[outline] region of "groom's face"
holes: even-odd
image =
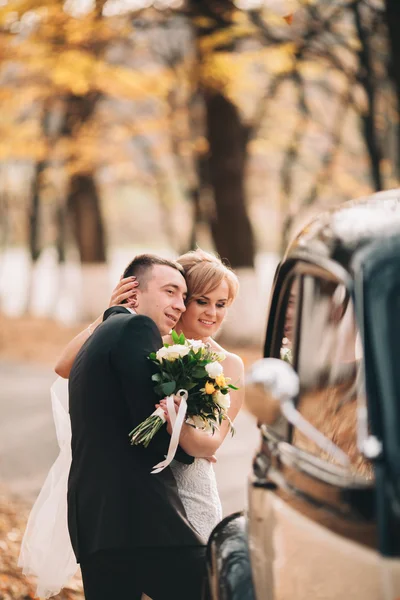
[[[163,265],[154,265],[145,276],[141,282],[137,294],[138,307],[134,310],[139,314],[145,315],[151,318],[156,324],[160,331],[161,335],[166,335],[175,326],[181,315],[186,309],[184,302],[186,297],[187,289],[186,283],[182,274],[177,270],[171,267]]]

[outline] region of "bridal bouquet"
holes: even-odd
[[[223,420],[229,420],[231,435],[235,432],[227,414],[230,404],[229,389],[238,390],[238,388],[229,383],[229,378],[225,378],[221,362],[225,359],[225,355],[214,350],[210,345],[198,340],[187,340],[184,335],[172,331],[173,345],[166,344],[158,351],[149,355],[149,359],[157,366],[157,372],[151,377],[155,384],[155,391],[162,398],[167,397],[167,405],[173,429],[172,439],[177,428],[181,428],[183,421],[196,428],[212,433],[219,428]],[[163,409],[159,408],[129,434],[133,445],[143,444],[146,448],[153,437],[164,424],[166,420]],[[174,399],[175,395],[181,396],[181,401],[177,416],[175,412]]]

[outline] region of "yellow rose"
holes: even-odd
[[[215,378],[216,385],[220,388],[221,388],[225,387],[227,383],[225,378],[223,374],[222,374]]]
[[[213,384],[211,382],[207,382],[205,385],[205,390],[206,394],[213,394],[215,392],[215,388]]]

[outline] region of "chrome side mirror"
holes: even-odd
[[[246,378],[246,404],[261,423],[270,424],[274,423],[281,414],[296,428],[344,467],[348,467],[350,463],[348,456],[335,444],[325,436],[302,416],[295,406],[295,402],[300,390],[300,382],[297,374],[289,363],[283,360],[272,358],[266,358],[258,361],[251,367]]]
[[[260,422],[268,424],[273,424],[282,413],[282,403],[287,400],[292,400],[298,396],[299,390],[299,377],[289,363],[283,360],[271,358],[265,358],[255,362],[247,373],[246,380],[246,404],[251,412],[255,415]]]

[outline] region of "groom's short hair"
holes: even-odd
[[[135,257],[127,266],[123,274],[123,278],[134,276],[136,277],[142,290],[146,289],[148,281],[151,277],[152,268],[156,265],[168,266],[177,270],[184,276],[184,268],[177,262],[160,257],[156,255],[148,254],[143,254]]]

